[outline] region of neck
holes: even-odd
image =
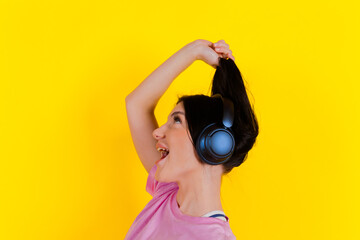
[[[180,209],[182,213],[192,216],[200,217],[205,214],[211,211],[219,210],[223,211],[220,197],[221,183],[221,179],[222,173],[221,168],[214,166],[206,166],[203,171],[197,172],[189,176],[184,177],[182,181],[177,182],[179,187],[176,199]]]

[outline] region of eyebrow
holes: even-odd
[[[175,111],[177,112],[173,112],[170,116],[171,117],[175,115],[176,114],[181,114],[185,115],[185,113],[181,111]]]

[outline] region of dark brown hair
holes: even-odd
[[[212,89],[211,96],[218,93],[232,101],[234,105],[234,120],[232,128],[235,140],[235,151],[229,160],[222,164],[224,168],[224,174],[229,173],[233,168],[238,166],[245,161],[248,153],[253,146],[259,133],[259,129],[257,119],[249,101],[241,74],[234,61],[230,59],[219,58],[219,65],[216,70],[212,83]],[[221,99],[217,98],[212,98],[205,95],[200,94],[196,95],[185,95],[178,98],[177,104],[183,102],[185,112],[185,116],[194,147],[197,139],[202,130],[208,125],[215,122],[221,123],[223,110]]]

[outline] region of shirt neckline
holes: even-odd
[[[208,217],[215,214],[221,214],[225,215],[225,213],[223,211],[219,210],[213,210],[215,211],[211,211],[207,213],[200,217]]]

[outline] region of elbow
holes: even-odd
[[[129,95],[125,97],[125,107],[127,112],[128,112],[132,109],[134,108],[133,105],[133,101],[131,99],[131,95]]]
[[[130,102],[132,97],[131,93],[125,97],[125,102],[128,103]]]
[[[134,106],[139,106],[139,102],[131,93],[125,97],[125,104],[127,108],[132,108]]]

